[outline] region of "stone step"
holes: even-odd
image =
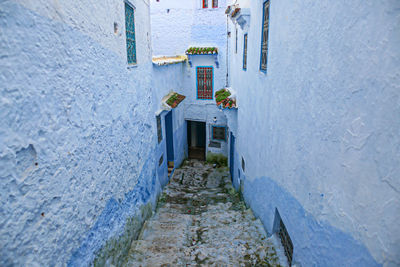
[[[186,166],[176,170],[169,183],[165,188],[155,214],[144,225],[138,239],[132,243],[126,266],[279,266],[287,266],[286,258],[279,240],[273,237],[268,238],[261,221],[255,218],[251,210],[246,208],[233,188],[227,170],[222,172],[198,161],[188,161]]]

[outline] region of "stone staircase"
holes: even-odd
[[[247,209],[232,186],[226,169],[217,169],[192,159],[181,168],[176,170],[170,182],[166,187],[160,199],[155,215],[145,223],[138,239],[132,243],[129,255],[126,261],[126,266],[279,266],[287,266],[287,262],[279,241],[274,236],[268,239],[260,221],[254,217],[250,209]]]

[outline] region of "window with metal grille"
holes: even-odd
[[[208,8],[208,0],[202,0],[202,7],[204,8]]]
[[[235,32],[235,53],[237,53],[238,41],[238,30],[236,27]]]
[[[135,35],[134,14],[134,9],[132,6],[125,2],[125,14],[126,38],[127,58],[128,64],[135,64],[137,63],[136,52],[136,42]]]
[[[211,67],[197,67],[197,98],[200,99],[213,99],[213,68]]]
[[[156,115],[157,127],[158,143],[160,143],[161,142],[163,137],[162,136],[162,131],[161,118],[159,114],[157,117]]]
[[[264,72],[268,71],[267,70],[267,66],[268,48],[268,41],[269,21],[269,11],[270,1],[268,0],[264,2],[263,7],[263,14],[262,35],[261,53],[260,66],[260,70]]]
[[[212,7],[214,8],[218,8],[218,0],[212,0]]]
[[[226,141],[226,128],[223,126],[212,126],[212,138],[213,140],[217,140]]]
[[[248,36],[246,33],[244,36],[244,40],[243,55],[243,69],[246,70],[247,68],[247,50]]]

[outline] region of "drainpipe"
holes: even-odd
[[[229,50],[228,46],[229,42],[228,29],[228,13],[226,16],[226,31],[227,35],[226,48],[226,87],[229,87],[229,68],[228,66],[229,62],[228,58],[229,54]]]
[[[227,35],[226,50],[226,87],[229,87],[229,39]],[[227,13],[226,18],[226,32],[228,35],[228,19],[229,15]],[[230,6],[235,6],[237,4],[237,0],[235,0],[235,2]]]

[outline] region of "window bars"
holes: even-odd
[[[268,0],[264,2],[263,7],[263,15],[262,34],[261,55],[260,70],[264,72],[268,71],[267,70],[267,66],[268,46],[268,41],[269,21],[269,11],[270,1]]]
[[[200,99],[213,99],[213,68],[211,67],[197,67],[197,98]]]
[[[125,3],[125,14],[126,38],[127,58],[128,65],[129,64],[135,64],[137,63],[136,52],[136,42],[135,35],[134,14],[134,8],[127,3]]]
[[[212,138],[213,140],[217,140],[226,141],[226,128],[222,126],[212,126]]]
[[[247,68],[247,48],[248,44],[247,46],[248,40],[248,34],[245,34],[244,36],[244,40],[243,55],[243,70],[246,70]]]

